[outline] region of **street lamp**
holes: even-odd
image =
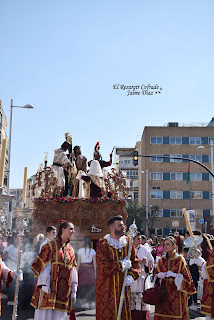
[[[210,139],[210,143],[211,157],[211,169],[212,173],[214,173],[213,170],[213,143],[212,139]],[[214,215],[214,177],[212,176],[211,175],[212,181],[212,212]],[[205,149],[205,147],[203,146],[198,146],[197,149]]]
[[[13,103],[13,99],[11,99],[10,119],[10,123],[9,138],[9,146],[8,163],[8,167],[7,184],[7,192],[9,195],[9,185],[10,173],[10,169],[11,151],[11,147],[12,129],[12,116],[13,108],[17,108],[32,109],[35,107],[33,105],[27,104],[23,106],[14,106]],[[10,228],[12,223],[11,219],[11,215],[10,217],[8,213],[8,228]]]
[[[148,238],[148,208],[149,210],[148,201],[148,169],[146,169],[146,172],[142,171],[141,172],[141,173],[146,175],[146,235]]]

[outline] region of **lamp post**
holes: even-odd
[[[142,171],[140,172],[146,175],[146,235],[148,238],[148,212],[149,208],[148,203],[148,169],[146,169],[146,172]]]
[[[212,183],[212,214],[214,214],[214,177],[212,176],[211,175],[212,181],[211,179]],[[212,173],[214,173],[213,170],[213,143],[212,139],[210,139],[210,143],[211,157],[211,169]],[[203,146],[198,146],[197,149],[205,149],[205,147]]]
[[[7,184],[7,192],[9,195],[9,188],[10,170],[11,152],[11,147],[12,129],[12,118],[13,108],[17,108],[32,109],[35,107],[33,105],[27,104],[23,106],[14,106],[13,103],[13,99],[11,99],[10,114],[10,122],[9,139],[9,146],[8,163],[8,167]],[[8,211],[8,215],[7,224],[9,229],[11,229],[12,223],[12,216]]]

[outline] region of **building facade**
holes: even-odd
[[[116,147],[116,158],[117,158],[116,162],[116,166],[118,170],[122,170],[126,176],[127,182],[128,187],[129,185],[129,194],[128,199],[133,202],[138,202],[138,176],[139,172],[138,171],[138,166],[134,166],[133,161],[133,155],[132,155],[135,149],[136,148],[120,147]]]
[[[142,139],[139,145],[139,155],[152,155],[157,157],[147,158],[139,157],[139,194],[138,199],[139,205],[145,205],[147,199],[148,206],[159,208],[159,210],[149,212],[150,217],[149,222],[153,221],[149,226],[150,234],[167,235],[170,231],[178,231],[181,233],[185,231],[186,225],[181,208],[196,210],[196,227],[209,232],[209,223],[207,223],[213,215],[212,200],[212,189],[211,176],[204,168],[197,164],[180,158],[191,159],[201,162],[211,170],[211,150],[210,141],[214,141],[214,133],[213,120],[206,127],[190,126],[192,127],[179,126],[178,123],[170,123],[165,127],[145,127],[142,135]],[[167,158],[158,158],[158,156],[164,156]],[[148,197],[145,196],[148,191]],[[208,230],[205,229],[208,225]],[[179,159],[172,159],[175,157]]]

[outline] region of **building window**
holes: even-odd
[[[212,191],[209,191],[209,199],[212,199]]]
[[[153,144],[163,144],[163,137],[150,137],[150,143]]]
[[[131,160],[124,160],[124,164],[131,164]]]
[[[214,137],[209,137],[208,140],[209,145],[211,143],[211,139],[214,145]]]
[[[183,179],[183,173],[175,172],[171,172],[170,175],[170,180],[177,180],[182,181]]]
[[[150,198],[153,199],[163,199],[163,191],[150,191]]]
[[[191,171],[190,176],[190,180],[193,181],[202,181],[202,173],[192,173]]]
[[[203,216],[203,210],[201,209],[196,209],[195,212],[196,217],[202,218]]]
[[[169,144],[182,144],[182,137],[169,137]]]
[[[152,228],[150,231],[151,236],[155,235],[160,236],[164,235],[163,234],[163,229],[161,228]]]
[[[198,145],[202,144],[201,143],[201,137],[189,137],[189,144]]]
[[[150,211],[150,216],[153,217],[163,217],[163,209],[159,209],[158,211],[155,211],[152,207]]]
[[[163,173],[161,172],[151,172],[150,175],[150,179],[153,180],[163,180]]]
[[[158,158],[158,156],[164,156],[161,154],[154,154],[150,156],[155,156],[155,158],[151,157],[150,160],[150,162],[163,162],[163,158]]]
[[[172,154],[171,153],[170,158],[175,158],[173,157],[180,158],[183,156],[181,154]],[[182,162],[182,159],[170,159],[170,162]]]
[[[209,163],[211,163],[211,155],[209,155]],[[213,157],[213,163],[214,161],[214,155]]]
[[[183,199],[183,191],[170,191],[170,199]]]
[[[183,229],[181,228],[171,228],[170,231],[174,234],[175,233],[179,233],[179,235],[182,235],[183,233]]]
[[[123,160],[121,160],[120,159],[119,164],[123,164]]]
[[[163,234],[163,228],[156,228],[155,230],[156,232],[157,237],[158,236],[162,236]]]
[[[193,160],[200,162],[202,162],[202,155],[195,155],[191,154],[190,156],[189,154],[189,158],[191,158]]]
[[[129,179],[138,179],[138,171],[134,171],[128,170],[126,172],[126,178]]]
[[[182,209],[171,209],[170,212],[170,216],[173,217],[183,217]]]
[[[190,193],[191,199],[203,199],[203,192],[201,191],[191,191]]]

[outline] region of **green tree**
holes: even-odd
[[[140,232],[144,230],[145,220],[146,213],[145,206],[140,206],[136,203],[132,202],[127,204],[126,210],[128,214],[128,217],[126,221],[127,228],[127,230],[132,223],[135,218],[135,223],[138,228],[138,232],[139,230]]]

